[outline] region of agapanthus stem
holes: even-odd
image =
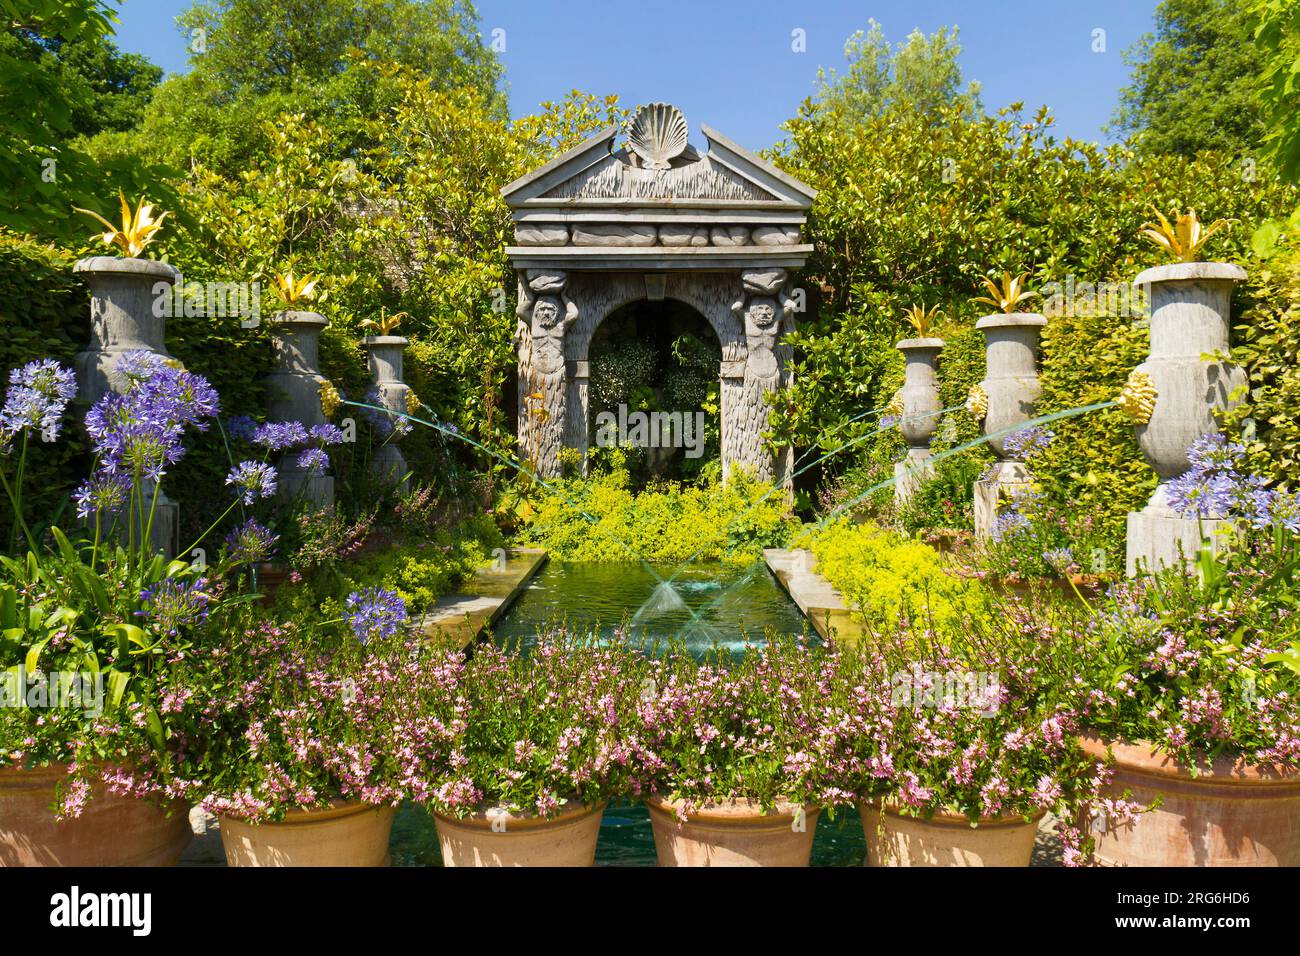
[[[220,523],[237,505],[241,499],[237,497],[218,517],[189,547],[180,552],[180,554],[190,554]]]
[[[14,513],[15,529],[20,529],[24,535],[32,552],[36,553],[37,549],[35,540],[23,517],[20,500],[15,494],[12,486],[4,474],[4,470],[0,467],[0,480],[10,501]]]

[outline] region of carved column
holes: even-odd
[[[401,415],[407,414],[407,399],[410,389],[403,381],[403,351],[409,340],[400,336],[367,336],[360,341],[368,354],[368,364],[378,398],[376,403],[393,412],[400,413],[391,417],[392,423],[401,421]],[[403,433],[402,429],[394,429],[382,444],[375,448],[371,463],[372,472],[382,481],[395,484],[406,482],[407,462],[398,445]]]
[[[901,504],[909,500],[916,488],[930,473],[932,452],[928,444],[937,429],[937,414],[942,407],[938,389],[937,367],[938,357],[946,342],[938,337],[901,340],[896,346],[905,355],[905,379],[902,391],[903,414],[899,424],[900,431],[909,446],[905,459],[895,465],[895,500]]]
[[[787,294],[788,274],[783,268],[742,270],[741,274],[742,296],[731,307],[743,326],[746,349],[742,370],[736,367],[739,363],[722,363],[723,454],[724,475],[729,475],[735,464],[744,467],[761,480],[789,485],[790,481],[790,448],[775,458],[766,447],[761,435],[766,431],[769,408],[767,393],[779,391],[787,385],[789,372],[781,335],[793,322],[793,303]]]
[[[1037,372],[1037,351],[1040,332],[1047,320],[1041,315],[1028,313],[990,314],[975,324],[986,336],[986,377],[980,384],[986,403],[982,431],[986,435],[1002,432],[1034,417],[1035,402],[1041,392]],[[986,538],[991,534],[1000,500],[1017,487],[1027,483],[1030,476],[1023,462],[1006,457],[1005,441],[1009,434],[988,440],[988,445],[999,459],[988,476],[977,481],[974,488],[974,527],[977,538]]]
[[[520,275],[516,345],[518,350],[519,392],[518,437],[521,457],[542,478],[558,477],[560,473],[560,452],[564,446],[568,422],[568,378],[564,352],[564,337],[579,317],[577,307],[565,292],[569,276],[561,270],[530,270]]]
[[[89,344],[74,359],[80,399],[92,405],[109,392],[124,392],[128,383],[112,370],[124,353],[140,350],[171,358],[165,347],[166,317],[170,312],[174,285],[181,274],[170,264],[147,259],[97,256],[79,260],[72,271],[84,279],[91,292],[91,327]],[[169,557],[175,557],[178,547],[179,507],[160,489],[153,519],[151,546]],[[147,500],[153,495],[153,483],[145,482],[144,492]]]
[[[319,370],[319,336],[329,322],[321,314],[301,311],[286,311],[277,314],[271,322],[271,337],[277,368],[267,378],[268,416],[272,421],[300,421],[306,428],[326,422],[320,403],[320,386],[325,381]],[[283,454],[278,464],[280,494],[292,498],[300,493],[320,506],[327,507],[334,503],[333,477],[317,473],[310,473],[298,467],[299,450]]]

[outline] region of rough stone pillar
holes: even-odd
[[[741,465],[762,481],[790,485],[790,448],[776,458],[768,451],[761,434],[766,431],[769,408],[766,394],[784,389],[789,377],[788,362],[782,343],[782,334],[793,321],[794,304],[788,293],[789,273],[781,268],[745,269],[740,274],[742,293],[731,309],[742,325],[746,349],[743,363],[723,363],[721,391],[724,433],[722,437],[724,476],[728,476],[734,466]]]
[[[1188,449],[1197,438],[1218,428],[1214,413],[1235,404],[1229,395],[1246,380],[1244,371],[1231,364],[1203,359],[1205,355],[1227,351],[1229,344],[1230,299],[1233,283],[1246,279],[1245,269],[1230,263],[1197,262],[1172,264],[1143,271],[1134,284],[1146,288],[1151,310],[1149,358],[1134,371],[1148,375],[1157,392],[1150,420],[1135,429],[1145,459],[1159,475],[1159,482],[1146,508],[1128,514],[1126,567],[1129,576],[1193,557],[1199,549],[1203,535],[1212,537],[1222,522],[1211,519],[1182,518],[1170,507],[1165,494],[1169,482],[1189,470]]]
[[[518,352],[519,385],[518,436],[521,457],[541,479],[558,477],[561,471],[560,458],[568,427],[568,378],[564,350],[565,334],[579,318],[577,305],[565,292],[569,276],[563,271],[534,269],[520,274],[517,330],[515,339]]]
[[[398,414],[393,417],[393,422],[402,421],[401,416],[407,413],[407,399],[411,389],[403,382],[403,351],[409,340],[400,336],[368,336],[360,340],[368,355],[368,365],[379,399],[376,403]],[[393,484],[405,484],[407,477],[407,462],[398,445],[403,432],[395,429],[382,444],[375,449],[371,461],[371,471],[382,481]]]
[[[573,360],[566,363],[566,370],[568,378],[567,419],[565,446],[575,451],[581,464],[582,473],[585,474],[587,469],[588,437],[589,360]]]
[[[170,313],[171,297],[180,273],[170,264],[147,259],[97,256],[78,260],[73,271],[87,283],[91,294],[91,330],[88,345],[75,356],[74,363],[80,399],[92,405],[109,392],[124,392],[128,383],[112,370],[119,358],[127,352],[143,350],[171,359],[165,345],[166,315]],[[179,507],[160,489],[152,525],[151,546],[169,557],[175,557],[178,547]],[[153,483],[146,483],[144,489],[147,501],[153,494]]]
[[[1041,315],[1028,313],[990,314],[975,324],[986,336],[986,377],[980,384],[987,403],[982,429],[984,435],[995,435],[1034,417],[1036,400],[1041,392],[1037,372],[1037,354],[1040,332],[1047,320]],[[992,530],[1000,499],[1028,482],[1029,474],[1023,462],[1008,457],[1005,448],[1006,434],[989,439],[988,445],[998,457],[989,474],[974,484],[974,527],[977,538],[988,538]]]
[[[937,337],[902,340],[895,346],[905,355],[905,379],[901,394],[904,410],[898,427],[909,447],[905,459],[895,465],[895,499],[898,504],[905,503],[930,473],[932,452],[928,444],[937,429],[937,414],[942,407],[938,389],[937,362],[945,342]]]
[[[271,325],[271,336],[277,367],[267,378],[268,416],[272,421],[298,421],[308,427],[326,422],[320,400],[320,386],[325,380],[319,371],[319,336],[329,322],[319,313],[301,311],[285,311],[274,316]],[[334,479],[328,475],[310,473],[296,466],[300,451],[291,451],[283,454],[278,464],[280,494],[293,499],[301,492],[308,499],[323,507],[332,506],[334,499]]]

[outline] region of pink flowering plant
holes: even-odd
[[[326,807],[342,800],[394,806],[404,799],[430,800],[435,782],[446,777],[452,744],[463,730],[465,711],[460,688],[463,665],[459,655],[439,649],[401,626],[405,620],[392,594],[361,593],[354,595],[346,621],[314,626],[252,621],[169,674],[167,702],[176,711],[172,778],[181,781],[176,791],[214,814],[255,822],[281,820],[290,811]],[[158,782],[142,772],[131,781],[137,792],[148,793]]]
[[[749,800],[771,813],[781,803],[832,807],[851,798],[843,783],[860,764],[850,749],[852,720],[846,689],[836,679],[836,657],[797,638],[771,635],[763,645],[748,645],[737,659],[726,648],[716,648],[700,661],[678,647],[652,659],[645,693],[638,707],[644,742],[644,771],[649,788],[664,798],[682,801],[683,812],[711,804]]]
[[[1300,767],[1300,595],[1296,589],[1300,556],[1295,535],[1279,521],[1260,529],[1239,525],[1235,543],[1224,542],[1218,555],[1206,544],[1190,569],[1173,567],[1114,586],[1107,601],[1065,638],[1077,653],[1076,705],[1084,725],[1107,740],[1143,741],[1171,755],[1194,772],[1220,755],[1259,764]]]
[[[437,780],[432,794],[422,802],[443,815],[462,817],[491,808],[549,817],[575,805],[598,806],[613,797],[638,792],[642,748],[637,710],[645,679],[645,659],[635,652],[557,630],[543,635],[532,652],[486,644],[477,646],[464,668],[456,710],[438,716],[445,723],[457,722],[458,732],[450,742],[449,773]]]
[[[1079,862],[1086,848],[1081,834],[1070,825],[1082,807],[1093,802],[1105,776],[1077,745],[1078,722],[1066,695],[1071,659],[1053,639],[1056,631],[1041,624],[1034,609],[1019,601],[1007,600],[987,616],[940,629],[917,622],[900,624],[894,631],[872,634],[841,655],[837,682],[842,684],[854,758],[845,787],[863,801],[909,816],[931,818],[935,813],[965,816],[971,821],[1017,818],[1032,820],[1050,811],[1064,822],[1060,831],[1068,862]]]

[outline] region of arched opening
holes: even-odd
[[[692,307],[671,298],[658,301],[638,300],[616,309],[595,329],[589,346],[588,445],[592,459],[597,461],[616,447],[623,448],[633,477],[643,481],[658,478],[695,479],[707,468],[720,468],[720,413],[719,372],[721,345],[710,323]]]

